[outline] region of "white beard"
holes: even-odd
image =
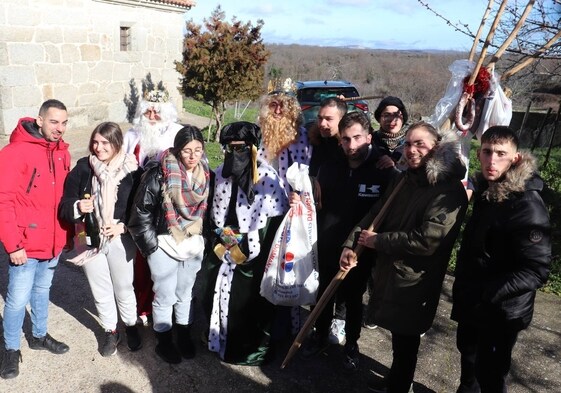
[[[139,124],[140,134],[140,145],[144,154],[148,157],[152,157],[162,152],[160,145],[161,141],[161,136],[165,131],[169,127],[165,124],[158,122],[153,125],[147,121],[143,121]]]

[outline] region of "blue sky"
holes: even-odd
[[[187,12],[186,18],[200,24],[220,3],[228,21],[235,15],[240,21],[256,23],[261,18],[265,23],[261,33],[265,43],[293,44],[331,46],[359,46],[380,49],[436,49],[469,51],[474,40],[455,30],[424,7],[416,0],[279,0],[275,1],[261,0],[248,1],[240,0],[197,0],[197,5]],[[454,23],[467,24],[473,32],[477,31],[488,0],[422,0],[433,9]]]

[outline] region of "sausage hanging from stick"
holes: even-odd
[[[475,118],[475,101],[473,97],[467,92],[463,92],[459,102],[456,109],[455,124],[458,130],[462,131],[464,136],[472,126],[474,122]],[[465,110],[467,110],[466,122],[464,124],[463,115]]]

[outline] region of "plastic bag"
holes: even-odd
[[[301,200],[297,206],[290,208],[283,220],[276,233],[270,250],[260,288],[260,294],[275,305],[294,306],[315,304],[319,283],[317,249],[317,229],[316,214],[312,191],[312,186],[308,174],[308,166],[301,164],[295,163],[287,170],[287,180],[294,190],[299,191]]]
[[[436,105],[434,113],[430,117],[428,121],[429,123],[438,129],[442,126],[445,121],[449,118],[453,111],[455,111],[463,92],[463,82],[464,78],[472,73],[475,67],[475,63],[466,59],[454,61],[449,67],[452,76],[448,84],[444,97],[442,97]]]
[[[499,83],[494,71],[492,74],[489,96],[486,100],[481,116],[480,122],[475,134],[478,140],[481,140],[481,137],[488,128],[499,125],[504,126],[509,126],[512,116],[512,102],[505,94]]]

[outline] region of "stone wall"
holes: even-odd
[[[182,59],[181,51],[184,31],[186,7],[182,8],[136,0],[1,0],[0,5],[0,134],[10,134],[20,118],[26,116],[35,117],[42,102],[50,98],[60,99],[69,108],[70,122],[69,127],[94,126],[101,121],[109,120],[119,122],[126,121],[126,107],[123,101],[125,94],[130,94],[129,80],[134,77],[140,92],[140,82],[150,71],[154,83],[163,80],[176,106],[181,108],[181,98],[178,90],[180,74],[174,70],[174,61]],[[131,34],[131,51],[120,51],[120,26],[129,26]]]

